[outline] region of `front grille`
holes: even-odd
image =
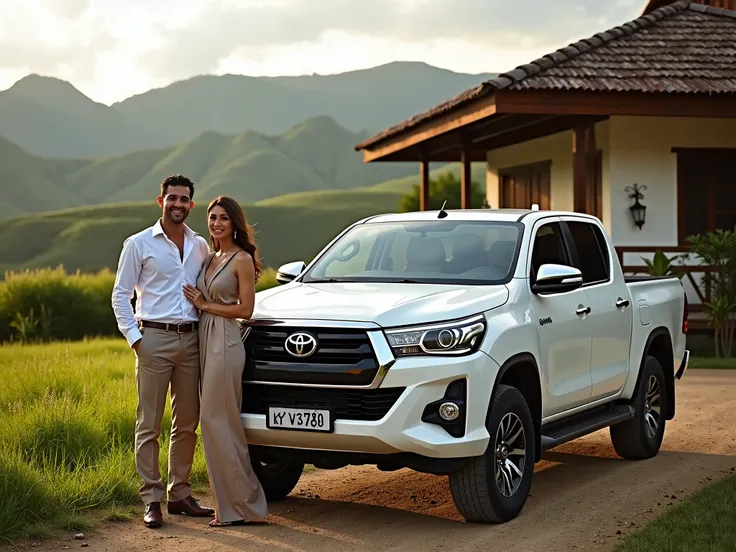
[[[373,380],[378,370],[378,364],[368,336],[365,330],[337,328],[265,327],[254,326],[245,340],[246,355],[245,380],[270,382],[368,386]],[[287,338],[298,331],[308,333],[317,338],[317,351],[307,358],[297,358],[288,353],[285,347]]]
[[[243,391],[242,412],[252,414],[267,414],[268,406],[276,406],[298,408],[330,408],[336,419],[349,420],[376,421],[383,418],[402,394],[405,388],[390,388],[366,390],[314,388],[260,384],[244,384]]]

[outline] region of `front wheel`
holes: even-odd
[[[529,492],[533,474],[536,442],[532,417],[524,397],[516,388],[499,384],[493,398],[487,424],[491,439],[485,455],[469,460],[461,469],[449,475],[451,492],[457,509],[465,519],[472,522],[501,523],[515,518],[522,510]]]
[[[657,454],[662,444],[666,421],[663,414],[667,405],[666,384],[663,370],[658,360],[652,356],[647,356],[637,391],[631,403],[635,410],[634,416],[631,420],[611,426],[610,431],[613,446],[618,455],[626,459],[644,459],[653,457]]]
[[[267,501],[271,502],[284,500],[296,486],[303,472],[304,467],[304,463],[282,460],[271,459],[268,455],[263,455],[258,452],[254,451],[251,454],[251,464],[255,473],[263,488],[266,496]]]

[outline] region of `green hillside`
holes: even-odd
[[[143,203],[109,204],[25,216],[0,222],[0,272],[63,265],[67,271],[96,271],[106,267],[115,269],[123,240],[128,236],[152,224],[161,213],[154,201]],[[258,203],[244,205],[247,217],[255,227],[264,265],[274,267],[289,261],[301,259],[308,260],[340,231],[352,222],[373,214],[395,211],[402,193],[369,188],[354,190],[324,191],[288,195]],[[206,236],[205,208],[196,206],[188,218],[192,228]]]
[[[115,157],[84,159],[47,159],[33,156],[7,140],[0,138],[0,219],[31,213],[104,203],[150,201],[157,196],[159,183],[170,174],[183,173],[195,181],[195,201],[202,203],[222,194],[232,195],[242,202],[249,203],[294,192],[305,191],[358,188],[417,173],[416,164],[388,163],[364,164],[360,154],[354,151],[354,145],[364,137],[364,133],[353,133],[339,126],[332,118],[322,116],[303,121],[281,136],[267,136],[250,131],[231,136],[208,131],[176,147],[138,151]]]
[[[308,75],[289,77],[253,77],[242,75],[203,75],[176,82],[162,88],[150,90],[109,106],[95,102],[67,82],[55,78],[28,75],[0,94],[0,135],[38,156],[64,158],[111,157],[142,150],[167,148],[190,140],[207,131],[228,135],[241,133],[249,130],[268,135],[284,134],[303,120],[319,116],[329,116],[352,132],[367,131],[371,134],[431,107],[494,76],[490,74],[463,74],[416,62],[397,62],[371,68],[332,75]]]
[[[14,144],[0,137],[0,218],[4,218],[30,212],[36,212],[83,204],[76,196],[57,181],[53,181],[53,176],[43,161],[30,155]]]

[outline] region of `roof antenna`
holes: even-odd
[[[448,214],[445,210],[445,206],[447,202],[446,200],[445,200],[438,214],[437,218],[442,219],[447,217],[449,215]]]

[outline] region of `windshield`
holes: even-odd
[[[333,281],[338,282],[399,282],[467,284],[503,284],[511,278],[522,229],[521,224],[508,222],[446,221],[427,221],[361,224],[351,229],[330,247],[305,274],[303,282]]]

